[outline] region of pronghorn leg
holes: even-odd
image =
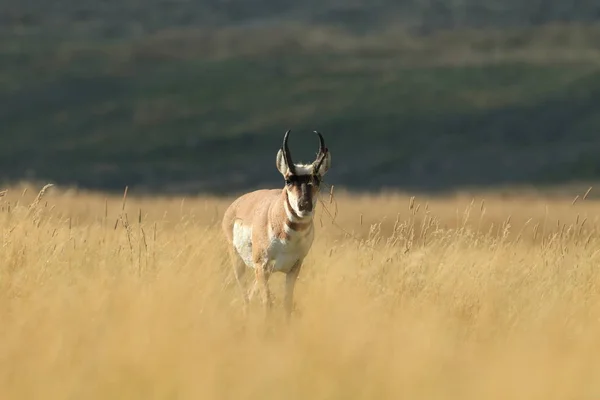
[[[265,315],[268,315],[272,306],[272,297],[269,289],[268,282],[271,273],[270,268],[270,263],[266,261],[255,264],[255,289],[259,291],[261,296],[261,300],[265,311]]]
[[[286,313],[286,318],[289,320],[294,307],[294,300],[293,302],[295,285],[300,271],[302,266],[302,260],[299,260],[290,271],[286,275],[284,304]]]
[[[248,298],[249,302],[250,302],[255,294],[258,290],[258,282],[255,278],[255,280],[248,294]]]
[[[246,265],[236,251],[232,246],[229,250],[230,259],[232,264],[234,274],[237,285],[241,293],[243,302],[244,309],[246,309],[248,305],[249,300],[247,294],[246,289],[241,280],[244,274],[246,269]]]

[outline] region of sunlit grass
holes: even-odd
[[[325,194],[316,220],[317,236],[296,288],[297,314],[290,325],[285,325],[279,301],[272,322],[265,327],[257,303],[245,319],[227,260],[219,219],[231,199],[110,196],[51,188],[35,203],[39,188],[11,188],[0,200],[0,322],[0,398],[171,399],[373,399],[377,398],[462,399],[555,399],[594,398],[599,395],[600,301],[598,264],[600,260],[599,203],[579,192],[564,198],[502,197],[492,194],[438,198],[415,198],[398,194],[353,196],[341,193],[331,202]],[[283,277],[276,275],[269,281],[277,300],[281,300]],[[336,218],[334,224],[323,206]]]

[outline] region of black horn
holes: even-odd
[[[328,150],[325,146],[324,139],[321,133],[317,131],[313,131],[318,135],[320,144],[318,155],[314,163],[314,170],[315,172],[319,170]]]
[[[286,163],[291,174],[295,174],[296,173],[295,168],[295,166],[292,160],[290,152],[288,145],[288,136],[291,131],[292,130],[287,130],[284,136],[282,149]]]

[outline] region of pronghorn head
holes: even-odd
[[[284,178],[286,183],[285,188],[287,192],[290,204],[294,210],[300,217],[313,215],[312,213],[317,201],[317,196],[320,186],[323,177],[330,167],[331,157],[329,152],[325,145],[323,137],[319,132],[315,131],[319,138],[320,145],[318,154],[315,161],[310,164],[294,164],[287,143],[290,130],[288,130],[284,136],[282,148],[278,151],[276,160],[277,168]]]

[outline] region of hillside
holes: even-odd
[[[4,32],[44,31],[53,37],[74,34],[111,38],[133,36],[175,27],[193,27],[204,26],[217,27],[248,26],[268,22],[293,21],[310,25],[334,25],[357,31],[372,30],[391,23],[400,24],[423,32],[441,29],[472,28],[509,28],[535,26],[551,23],[586,23],[598,21],[600,14],[600,4],[592,0],[576,0],[568,2],[557,0],[540,0],[529,2],[514,0],[357,0],[351,1],[329,0],[309,0],[301,2],[289,0],[106,0],[65,0],[50,2],[39,0],[4,2],[0,5],[0,25]]]
[[[477,19],[468,11],[460,24],[432,23],[450,12],[427,7],[430,18],[415,18],[418,8],[404,2],[407,12],[402,14],[385,0],[369,11],[377,15],[366,29],[342,19],[344,13],[331,2],[312,9],[280,1],[281,10],[273,9],[269,2],[250,2],[250,10],[208,2],[151,2],[144,10],[136,3],[63,2],[26,8],[15,4],[2,6],[5,22],[0,39],[0,179],[5,182],[31,178],[105,189],[120,189],[125,185],[156,190],[185,191],[234,191],[280,182],[273,162],[284,131],[293,128],[291,143],[296,158],[308,160],[317,148],[311,129],[322,131],[335,158],[328,180],[336,185],[359,189],[396,187],[434,190],[458,186],[524,182],[547,183],[598,178],[600,165],[596,155],[600,147],[600,114],[596,112],[600,99],[600,28],[591,20],[594,4],[573,8],[563,23],[553,16],[525,21],[529,9],[506,8],[513,18],[503,22],[498,13],[484,13]],[[317,17],[327,9],[333,14],[329,20]],[[358,13],[368,21],[366,8],[357,6]],[[387,24],[378,25],[387,14]]]

